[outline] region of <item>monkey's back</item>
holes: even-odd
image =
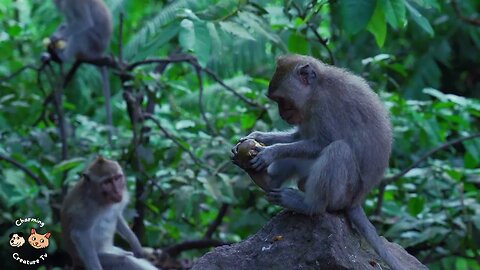
[[[323,138],[327,138],[332,141],[339,140],[345,140],[354,152],[359,174],[362,184],[359,194],[366,194],[376,185],[380,182],[388,165],[392,142],[392,132],[389,114],[377,94],[372,90],[364,79],[345,70],[321,63],[321,72],[325,74],[326,79],[322,82],[323,92],[319,94],[317,102],[319,104],[314,110],[315,118],[321,120],[316,124]]]
[[[90,49],[98,51],[102,53],[106,50],[110,42],[113,31],[113,25],[112,16],[110,11],[103,1],[99,0],[90,0],[96,4],[94,5],[90,5],[90,10],[94,21],[94,25],[92,28],[91,35],[93,36],[92,40],[93,42]]]

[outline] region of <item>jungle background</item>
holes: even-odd
[[[62,251],[58,213],[64,193],[79,179],[78,175],[97,154],[120,161],[125,170],[132,199],[125,216],[144,245],[171,258],[158,263],[166,269],[188,268],[194,260],[215,246],[242,241],[260,228],[281,209],[268,204],[262,191],[251,182],[247,175],[230,162],[230,150],[239,139],[253,130],[281,130],[289,127],[277,116],[276,107],[264,96],[278,56],[289,53],[307,54],[363,76],[380,96],[391,113],[395,139],[389,169],[382,184],[371,193],[364,205],[367,213],[381,235],[399,244],[431,269],[480,269],[480,138],[480,14],[480,2],[475,0],[348,0],[314,1],[208,0],[148,1],[106,0],[114,19],[115,31],[108,53],[125,64],[109,67],[115,133],[109,145],[100,75],[94,64],[83,63],[63,89],[69,65],[41,65],[40,56],[45,50],[44,39],[53,33],[62,20],[52,1],[36,0],[0,0],[0,265],[14,270],[8,243],[10,233],[16,231],[15,219],[36,216],[44,221],[53,238],[48,249],[52,259],[42,269],[65,266],[67,255]]]

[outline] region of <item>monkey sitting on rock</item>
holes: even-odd
[[[295,128],[285,132],[253,132],[244,138],[232,149],[234,162],[246,171],[254,181],[266,191],[267,199],[271,202],[298,213],[312,215],[328,212],[343,211],[383,260],[394,270],[404,269],[396,257],[389,251],[364,212],[362,204],[366,196],[381,180],[389,162],[392,140],[392,131],[388,113],[377,96],[370,88],[364,79],[345,70],[329,65],[309,56],[291,55],[278,58],[276,70],[270,82],[267,97],[277,104],[280,117]],[[252,157],[248,164],[241,162],[238,153],[238,148],[245,140],[254,140],[264,145],[252,144]],[[281,188],[282,184],[291,177],[296,177],[299,189]]]

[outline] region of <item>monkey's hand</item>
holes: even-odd
[[[254,150],[258,152],[256,155],[250,162],[252,169],[256,170],[257,171],[261,171],[267,168],[272,162],[276,160],[278,151],[276,147],[277,146],[256,146],[255,145]]]
[[[267,200],[272,203],[301,214],[309,215],[314,214],[310,207],[305,203],[303,193],[298,190],[289,188],[285,188],[283,189],[274,189],[266,193]]]
[[[246,140],[252,139],[260,143],[265,144],[266,144],[267,139],[263,132],[254,131],[245,137],[242,138],[238,141],[241,142],[242,142]]]
[[[146,257],[143,248],[141,249],[133,250],[133,255],[138,258],[144,258]]]

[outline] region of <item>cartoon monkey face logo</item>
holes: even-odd
[[[23,233],[21,232],[15,232],[17,233],[12,233],[9,235],[10,239],[9,244],[13,247],[21,247],[25,242],[25,238],[24,240]]]
[[[36,230],[32,228],[31,230],[31,234],[28,239],[28,241],[32,247],[37,248],[35,249],[40,249],[48,247],[49,243],[49,239],[51,235],[50,231],[45,234],[40,234],[35,231]]]

